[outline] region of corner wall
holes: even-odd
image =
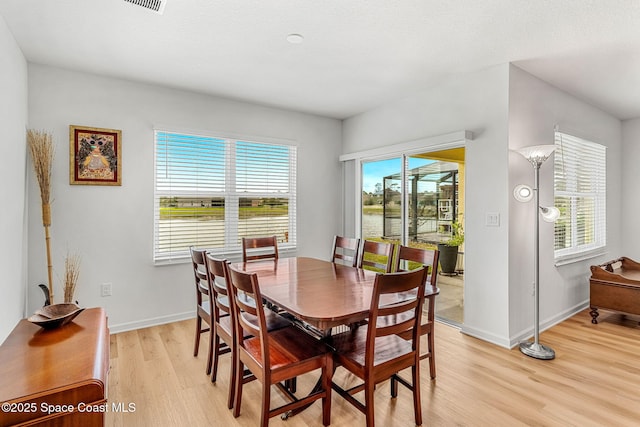
[[[529,145],[554,144],[554,126],[559,124],[560,130],[605,145],[607,150],[607,254],[601,257],[556,267],[554,263],[553,244],[553,224],[540,222],[540,321],[542,330],[567,318],[588,305],[590,266],[621,255],[621,211],[622,197],[621,188],[622,150],[621,123],[611,115],[579,100],[515,66],[510,66],[509,93],[509,149],[513,150]],[[509,237],[509,267],[510,333],[513,345],[533,334],[533,239],[534,215],[531,204],[518,203],[513,197],[509,197],[510,210]],[[522,183],[533,186],[533,168],[523,157],[512,151],[509,156],[509,195],[516,185]],[[542,164],[540,171],[540,205],[553,205],[553,157]]]
[[[474,139],[466,145],[465,234],[465,260],[464,321],[463,332],[506,347],[509,343],[508,256],[508,225],[509,221],[508,202],[508,65],[504,64],[468,74],[460,74],[443,81],[439,85],[418,92],[413,95],[345,120],[343,127],[343,152],[347,154],[398,143],[465,130],[473,132]],[[497,228],[484,225],[486,213],[499,213],[500,224]],[[345,206],[345,224],[353,224],[355,205]],[[354,183],[353,176],[346,178],[347,190],[353,190]]]
[[[622,169],[622,211],[621,228],[624,232],[620,253],[614,256],[626,256],[635,260],[640,260],[640,221],[638,221],[638,212],[640,212],[640,192],[637,187],[640,182],[640,169],[638,166],[640,163],[640,117],[632,120],[627,120],[622,123],[623,142]]]
[[[341,166],[338,161],[341,145],[341,121],[193,93],[33,64],[29,64],[29,115],[30,127],[52,131],[57,145],[53,176],[52,241],[54,276],[61,277],[67,251],[81,255],[80,275],[76,298],[83,307],[104,306],[108,314],[111,331],[115,332],[194,316],[194,284],[191,264],[154,266],[152,262],[153,229],[154,165],[153,126],[160,125],[171,128],[293,140],[298,144],[297,226],[299,255],[328,258],[333,237],[341,228]],[[122,130],[122,187],[69,185],[69,128],[71,124]],[[29,283],[38,283],[46,277],[46,265],[35,183],[30,182]],[[29,305],[32,310],[41,303],[43,297],[39,289],[29,286]],[[112,297],[100,297],[100,284],[112,282]],[[62,295],[58,279],[57,296]]]
[[[0,17],[0,91],[0,128],[2,132],[0,143],[0,157],[3,165],[0,169],[0,200],[5,201],[0,218],[0,270],[2,277],[0,304],[0,343],[4,341],[19,320],[24,317],[25,303],[25,281],[26,277],[25,238],[26,223],[25,208],[25,177],[31,166],[26,163],[26,147],[25,130],[27,126],[27,63],[1,15]]]

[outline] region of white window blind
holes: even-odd
[[[562,212],[555,226],[555,259],[557,264],[583,259],[603,253],[606,243],[606,147],[565,133],[555,132],[556,149],[554,159],[554,184],[555,206]]]
[[[248,141],[157,130],[155,134],[155,173],[154,262],[167,262],[189,258],[189,246],[208,249],[212,252],[227,256],[241,252],[241,238],[249,236],[255,237],[276,235],[282,249],[295,248],[296,238],[296,146]]]

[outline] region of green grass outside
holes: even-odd
[[[225,215],[224,207],[160,207],[160,219],[190,219],[194,218],[216,220],[223,220]],[[262,206],[258,207],[239,207],[239,218],[244,219],[262,216],[285,216],[289,214],[288,210],[288,206]]]

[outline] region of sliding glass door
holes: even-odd
[[[390,241],[413,247],[428,249],[435,249],[439,243],[451,239],[455,223],[463,226],[464,214],[464,148],[404,155],[396,157],[361,162],[361,238],[369,240]],[[462,297],[464,262],[464,249],[462,245],[458,249],[458,260],[453,274],[439,275],[438,284],[441,290],[440,301],[435,312],[440,318],[456,324],[462,324]]]
[[[362,239],[376,240],[383,239],[400,241],[402,230],[402,182],[401,175],[403,158],[392,158],[362,163],[362,200],[361,235]]]

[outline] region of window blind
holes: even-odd
[[[249,236],[254,237],[276,235],[280,246],[294,248],[296,240],[296,147],[291,145],[257,142],[155,130],[154,262],[168,262],[189,258],[189,246],[205,248],[212,252],[227,256],[241,252],[241,238]]]
[[[601,253],[606,245],[606,147],[562,132],[555,132],[554,181],[555,206],[562,212],[555,225],[554,244],[556,264],[584,258]]]

